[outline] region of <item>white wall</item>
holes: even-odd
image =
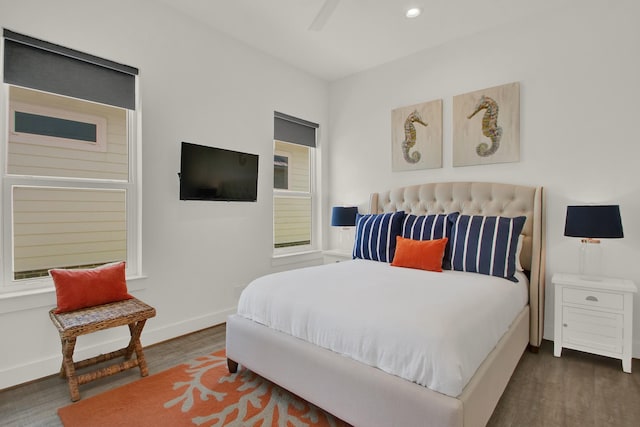
[[[589,0],[578,10],[564,10],[554,14],[521,21],[449,43],[333,83],[330,88],[329,205],[354,203],[366,209],[369,192],[424,182],[471,180],[539,185],[546,187],[547,239],[547,277],[545,338],[553,338],[553,297],[550,277],[555,272],[577,272],[579,240],[562,236],[567,204],[598,203],[620,204],[625,234],[625,239],[602,241],[604,275],[633,279],[640,288],[640,184],[638,169],[640,154],[637,125],[640,118],[640,3],[635,0],[605,1]],[[452,96],[516,81],[521,83],[521,160],[517,163],[452,168]],[[391,173],[391,109],[432,100],[443,98],[443,169]],[[635,357],[640,357],[640,297],[635,296]],[[327,226],[333,245],[337,242],[337,234]]]
[[[12,30],[139,68],[143,111],[142,131],[143,203],[142,226],[143,270],[147,278],[130,282],[135,295],[157,308],[157,317],[148,321],[141,341],[146,345],[222,322],[236,307],[238,289],[254,278],[284,267],[272,262],[272,178],[273,110],[293,115],[321,124],[319,146],[327,141],[328,105],[328,84],[183,17],[159,2],[143,0],[112,0],[108,3],[82,0],[0,0],[0,26]],[[56,304],[53,291],[28,298],[0,298],[0,342],[4,343],[0,356],[0,389],[57,372],[61,359],[59,338],[48,317],[48,310]],[[188,202],[178,200],[178,173],[181,140],[260,154],[258,203]],[[79,338],[76,354],[80,357],[111,351],[124,341],[128,332],[125,327]]]

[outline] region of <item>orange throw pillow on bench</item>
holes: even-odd
[[[448,239],[446,238],[431,240],[413,240],[397,236],[396,247],[396,251],[391,265],[394,266],[411,268],[437,272],[442,272],[442,263],[445,249]]]
[[[50,269],[49,273],[53,279],[56,291],[57,304],[56,313],[61,313],[79,309],[133,298],[128,292],[125,273],[125,261],[88,269]]]

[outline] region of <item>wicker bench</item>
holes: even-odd
[[[149,375],[140,340],[140,335],[147,319],[154,317],[156,313],[154,308],[135,298],[58,314],[54,313],[54,309],[50,311],[50,318],[58,330],[61,339],[63,359],[60,373],[61,377],[67,378],[72,401],[80,400],[79,385],[138,366],[142,377]],[[113,352],[77,362],[73,362],[73,354],[77,337],[101,330],[124,325],[128,325],[131,337],[128,346]],[[87,373],[77,375],[75,370],[113,359],[124,355],[124,361]],[[136,359],[131,358],[135,351]]]

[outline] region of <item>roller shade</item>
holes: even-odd
[[[135,77],[138,73],[138,69],[17,33],[4,29],[4,82],[11,84],[129,109],[135,109]]]
[[[316,130],[319,126],[318,124],[301,119],[278,112],[274,112],[274,139],[285,142],[293,143],[310,147],[316,147]]]

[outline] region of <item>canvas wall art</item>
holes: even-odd
[[[520,113],[519,82],[499,86],[459,95],[453,97],[453,166],[463,166],[510,162],[518,162],[520,157]]]
[[[391,114],[392,136],[392,171],[406,171],[423,169],[442,168],[442,99],[394,109]]]

